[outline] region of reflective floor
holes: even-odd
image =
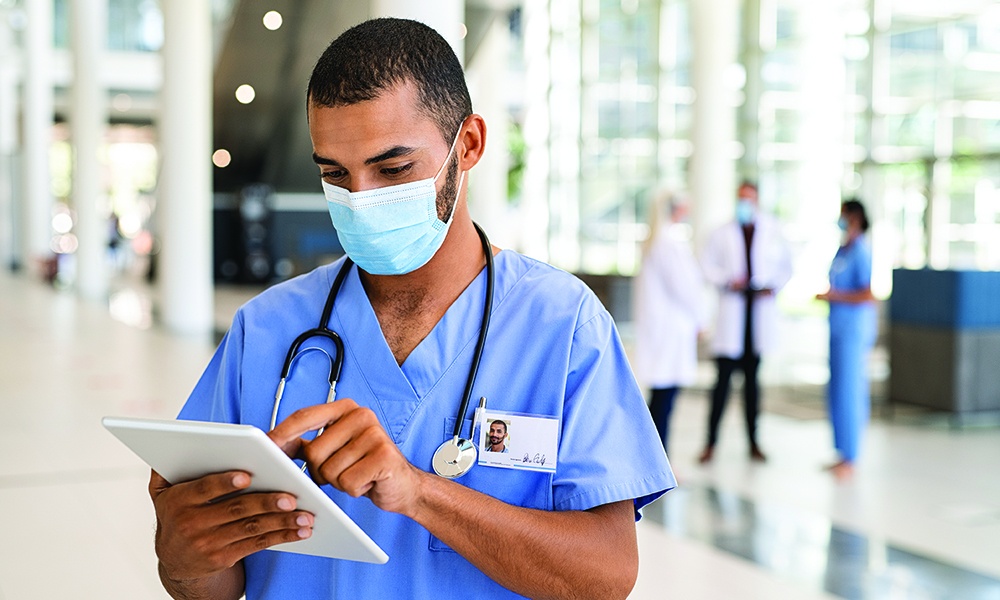
[[[838,483],[822,468],[834,459],[822,402],[825,327],[821,321],[804,319],[786,323],[785,347],[765,362],[760,440],[770,460],[763,464],[749,462],[737,398],[727,411],[714,463],[706,467],[695,462],[703,441],[711,367],[705,364],[697,386],[681,395],[673,418],[670,455],[681,486],[648,508],[638,526],[642,564],[632,599],[785,599],[853,598],[868,599],[1000,599],[1000,429],[994,421],[954,429],[946,417],[913,410],[877,411],[853,480]],[[3,271],[0,280],[0,480],[0,600],[66,598],[136,599],[165,597],[157,581],[152,550],[153,517],[145,489],[147,469],[99,425],[104,414],[173,417],[210,357],[215,339],[176,338],[148,325],[149,296],[125,285],[113,295],[114,319],[105,303],[92,303]],[[235,309],[253,291],[222,289],[217,292],[217,320],[224,328]],[[884,356],[875,355],[873,372],[884,370]]]
[[[767,572],[810,589],[849,599],[886,598],[928,599],[947,598],[958,600],[1000,598],[1000,580],[949,562],[899,548],[885,539],[856,532],[835,525],[827,518],[766,502],[751,501],[713,487],[682,487],[674,494],[646,510],[645,517],[658,523],[668,531],[683,538],[703,543],[751,562]]]

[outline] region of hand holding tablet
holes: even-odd
[[[259,429],[252,426],[202,422],[105,417],[103,425],[124,443],[166,480],[175,485],[157,491],[155,475],[151,485],[151,494],[179,492],[185,494],[182,501],[172,503],[171,510],[184,511],[186,502],[201,509],[200,518],[213,523],[213,538],[224,538],[241,557],[264,547],[274,550],[382,564],[389,559],[383,550],[355,523]],[[235,475],[203,477],[212,474],[227,473],[240,470],[250,475],[249,486]],[[300,540],[301,530],[309,531],[306,512],[311,514],[311,536]],[[189,488],[176,485],[193,480],[199,480]]]

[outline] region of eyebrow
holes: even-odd
[[[404,146],[395,146],[378,155],[364,160],[364,165],[369,165],[376,164],[383,161],[402,156],[407,156],[417,151],[417,148]],[[314,162],[319,165],[342,166],[340,163],[332,159],[320,156],[314,152],[312,156]]]

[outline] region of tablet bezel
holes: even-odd
[[[223,423],[108,416],[102,419],[103,426],[128,447],[140,458],[172,484],[191,480],[208,474],[237,470],[251,473],[251,484],[244,493],[283,491],[297,497],[297,507],[315,515],[312,537],[303,540],[271,546],[271,550],[380,564],[388,561],[388,555],[263,432],[255,426]]]

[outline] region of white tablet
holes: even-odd
[[[285,491],[297,498],[297,508],[315,514],[312,537],[303,540],[271,546],[272,550],[381,564],[387,562],[388,555],[336,504],[261,430],[253,426],[211,422],[110,417],[106,417],[101,421],[106,428],[170,483],[181,483],[212,473],[239,470],[251,473],[252,482],[247,492]]]

